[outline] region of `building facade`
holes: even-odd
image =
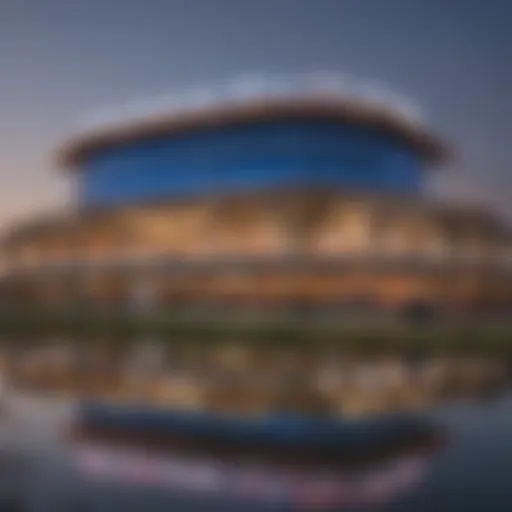
[[[95,304],[146,304],[152,307],[194,307],[198,305],[276,309],[298,305],[335,311],[350,306],[393,310],[420,304],[446,311],[467,311],[508,308],[512,303],[512,248],[509,226],[488,211],[437,204],[423,192],[429,170],[448,159],[447,149],[424,126],[385,106],[339,95],[304,94],[294,97],[263,97],[174,113],[165,112],[92,130],[70,139],[59,151],[56,161],[74,175],[77,193],[75,208],[65,215],[40,219],[13,228],[2,240],[5,272],[1,286],[9,301],[38,304],[64,304],[88,302]]]

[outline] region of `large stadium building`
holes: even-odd
[[[441,204],[427,197],[423,187],[431,169],[444,165],[450,156],[444,144],[415,119],[387,103],[341,93],[302,90],[287,94],[263,94],[179,109],[166,109],[86,129],[59,148],[56,162],[76,180],[77,201],[72,211],[18,225],[4,237],[2,245],[6,270],[1,286],[10,303],[124,305],[136,302],[164,308],[224,307],[269,309],[302,307],[337,311],[349,306],[398,311],[418,305],[446,312],[505,310],[512,305],[511,232],[502,220],[485,210]]]

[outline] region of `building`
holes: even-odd
[[[347,307],[401,310],[418,306],[456,312],[508,308],[512,303],[512,263],[510,228],[489,211],[436,203],[423,192],[430,171],[450,158],[445,145],[428,131],[422,123],[386,103],[333,92],[323,93],[302,91],[291,94],[262,94],[236,100],[213,102],[200,107],[165,110],[99,126],[71,138],[59,150],[56,161],[76,179],[76,208],[65,215],[36,219],[12,229],[2,241],[6,271],[1,284],[8,301],[37,304],[134,304],[164,307],[290,308],[297,307],[337,311]]]

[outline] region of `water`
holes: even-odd
[[[57,512],[61,510],[109,512],[115,510],[149,512],[166,511],[171,509],[202,512],[232,510],[265,510],[253,505],[230,507],[225,504],[216,504],[184,501],[163,491],[159,492],[132,488],[117,489],[113,487],[88,489],[81,483],[73,482],[58,464],[65,450],[58,440],[58,429],[72,417],[73,411],[69,404],[58,402],[44,402],[16,396],[2,420],[0,432],[0,443],[4,458],[0,490],[5,496],[17,486],[32,498],[29,510]],[[460,405],[433,412],[432,415],[448,428],[450,438],[443,451],[436,456],[429,474],[420,487],[398,501],[378,509],[388,512],[423,511],[487,512],[512,510],[512,395],[485,406]],[[21,470],[17,473],[9,470],[10,465],[21,463],[32,468],[31,472]],[[62,496],[60,504],[49,498],[58,494]]]
[[[463,512],[480,511],[484,512],[512,510],[512,398],[508,397],[490,405],[477,407],[461,406],[438,412],[437,416],[449,427],[451,438],[444,451],[435,461],[430,476],[417,492],[401,502],[389,507],[388,511],[458,511]]]

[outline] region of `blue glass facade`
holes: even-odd
[[[100,151],[89,157],[82,167],[79,186],[81,202],[85,206],[104,206],[143,201],[231,192],[241,192],[285,186],[315,185],[347,189],[359,189],[408,193],[419,193],[422,183],[422,159],[413,150],[398,140],[364,127],[343,123],[309,121],[299,122],[270,122],[205,129],[133,143]]]

